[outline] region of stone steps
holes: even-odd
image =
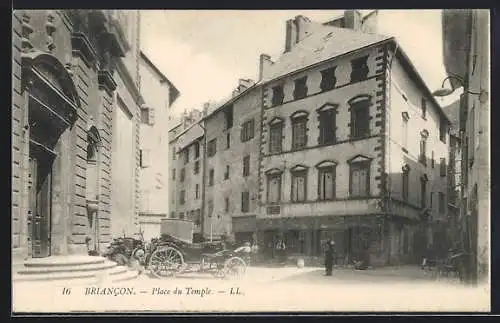
[[[70,256],[60,257],[51,257],[36,259],[30,259],[26,261],[21,265],[13,265],[13,282],[62,282],[69,281],[73,284],[92,284],[104,282],[116,282],[129,280],[137,278],[139,274],[137,270],[133,270],[124,266],[118,266],[117,264],[102,257],[78,256]]]

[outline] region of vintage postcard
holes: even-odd
[[[311,312],[451,312],[490,312],[490,58],[489,11],[476,9],[444,10],[96,10],[61,9],[57,10],[14,10],[12,14],[12,303],[12,315],[61,312],[216,313],[304,311]]]

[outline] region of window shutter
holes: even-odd
[[[148,120],[150,125],[154,125],[155,123],[155,110],[156,109],[152,108],[147,109],[149,110],[149,120]]]

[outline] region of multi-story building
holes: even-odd
[[[167,217],[169,213],[169,159],[168,128],[171,106],[179,96],[180,93],[173,83],[152,63],[145,53],[141,51],[140,56],[140,67],[141,93],[145,102],[141,107],[140,144],[140,192],[139,224],[146,240],[160,235],[160,228],[161,218]]]
[[[86,254],[89,248],[101,248],[110,240],[115,218],[126,222],[133,221],[132,214],[117,214],[113,206],[113,187],[120,184],[112,174],[115,170],[113,162],[115,153],[114,132],[128,133],[131,138],[127,145],[136,140],[133,122],[128,123],[123,130],[114,111],[118,109],[117,83],[123,78],[124,70],[121,64],[131,48],[136,48],[138,38],[128,38],[122,19],[116,11],[98,10],[28,10],[13,12],[13,37],[12,166],[12,247],[13,259],[40,258],[55,255]],[[135,169],[132,164],[128,187],[134,191]],[[121,159],[134,160],[135,150],[121,154]],[[139,13],[128,12],[133,20]],[[130,108],[133,116],[136,108],[133,104]],[[119,195],[120,200],[129,199]]]
[[[140,48],[140,15],[138,10],[114,10],[113,12],[124,27],[124,38],[128,44],[126,55],[116,61],[117,74],[115,79],[117,85],[112,114],[112,170],[111,174],[112,182],[111,211],[113,215],[111,222],[111,237],[124,236],[130,236],[137,233],[139,228],[138,221],[140,189],[139,184],[140,153],[139,149],[141,106],[144,102],[140,92],[139,58]]]
[[[408,58],[394,38],[374,34],[376,24],[373,19],[364,19],[355,11],[348,11],[343,17],[324,24],[313,22],[302,15],[286,22],[285,52],[277,61],[268,63],[260,84],[263,88],[263,113],[261,125],[261,151],[259,168],[261,209],[257,216],[256,227],[262,247],[271,254],[276,237],[284,237],[289,254],[320,256],[322,245],[327,239],[334,239],[340,262],[358,259],[369,253],[372,264],[414,261],[424,252],[418,246],[439,244],[436,240],[446,218],[446,172],[442,171],[448,160],[448,120]]]
[[[203,235],[211,239],[234,233],[237,240],[253,240],[256,215],[259,208],[258,201],[258,179],[260,124],[261,88],[255,85],[254,81],[240,78],[238,88],[233,92],[232,97],[206,116],[202,121],[205,132],[206,148],[204,190]]]
[[[460,215],[463,231],[463,247],[475,256],[472,264],[474,275],[473,279],[489,278],[490,238],[490,124],[489,77],[490,73],[489,48],[489,14],[487,10],[478,10],[443,10],[442,18],[444,49],[444,63],[448,76],[443,82],[448,81],[451,86],[451,90],[443,89],[435,94],[441,96],[448,95],[458,88],[463,87],[460,105],[460,137],[462,145],[462,165],[461,173],[462,183]]]
[[[170,130],[168,135],[169,141],[169,172],[168,176],[169,182],[168,191],[169,189],[168,197],[170,214],[169,218],[175,218],[189,220],[194,223],[194,227],[193,240],[198,242],[201,238],[201,229],[203,202],[202,193],[203,182],[204,150],[204,130],[199,122],[203,113],[197,110],[193,110],[189,114],[185,113],[181,119],[181,123]],[[203,109],[206,113],[207,108]]]
[[[460,235],[460,207],[462,178],[461,174],[462,166],[462,145],[459,128],[460,99],[442,108],[444,109],[451,123],[450,131],[449,150],[448,175],[448,237],[449,245],[455,248],[459,247]]]

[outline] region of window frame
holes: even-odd
[[[294,100],[299,100],[307,97],[308,91],[307,83],[308,79],[307,75],[303,76],[296,79],[294,79],[294,87],[293,96]]]
[[[207,156],[209,157],[213,157],[216,155],[217,149],[217,139],[215,138],[211,140],[210,140],[207,145]]]
[[[369,198],[371,195],[371,165],[373,159],[362,155],[359,155],[353,158],[348,161],[349,167],[349,198]],[[354,171],[359,170],[363,170],[361,169],[366,169],[367,171],[365,187],[364,194],[358,195],[353,195],[353,175]]]
[[[300,110],[292,114],[290,118],[291,119],[292,133],[292,145],[291,150],[293,151],[302,149],[307,147],[308,141],[308,120],[309,120],[307,111]],[[298,129],[295,128],[300,125],[304,126],[304,131],[302,141],[300,146],[296,138]]]
[[[209,176],[208,182],[208,186],[210,187],[214,186],[215,178],[215,172],[214,168],[211,168],[209,171],[208,177]]]
[[[250,155],[247,155],[243,157],[243,177],[247,177],[250,176]]]
[[[318,121],[319,134],[318,139],[318,144],[323,146],[332,145],[337,142],[337,122],[338,104],[327,103],[323,105],[323,106],[316,110],[317,111]],[[326,113],[331,114],[330,117],[332,117],[332,122],[326,122],[322,115]],[[331,140],[327,142],[325,135],[327,129],[332,131],[331,137],[332,136]],[[324,126],[331,124],[331,129],[328,129]]]
[[[370,113],[370,109],[372,105],[371,100],[373,98],[369,95],[359,95],[349,100],[348,103],[350,107],[350,140],[357,140],[367,138],[371,135],[370,119],[371,119]],[[363,116],[367,118],[360,121],[357,119],[359,111],[363,111]],[[364,127],[358,127],[361,123]]]
[[[307,202],[308,198],[308,167],[303,165],[298,165],[290,169],[291,180],[290,191],[290,199],[291,203],[302,203]],[[295,181],[298,178],[303,178],[303,185],[304,185],[303,189],[304,193],[303,199],[298,199],[298,194],[295,194],[297,189]]]
[[[283,136],[284,124],[284,120],[280,118],[274,118],[269,124],[269,153],[272,154],[278,154],[283,152]],[[273,144],[274,132],[278,132],[279,136],[275,136],[280,139],[278,140],[280,141],[276,143],[277,148],[273,149],[274,145]]]
[[[427,193],[428,195],[427,189],[428,179],[426,175],[420,177],[420,208],[423,209],[427,208]]]
[[[409,200],[410,179],[410,173],[411,169],[410,168],[407,164],[402,167],[402,187],[401,192],[403,201],[408,202]]]
[[[282,84],[278,84],[280,85],[276,85],[271,88],[272,95],[271,102],[271,106],[278,106],[283,104],[284,100],[284,85]]]
[[[336,85],[337,81],[336,74],[336,70],[337,66],[333,66],[320,71],[321,75],[321,79],[320,86],[321,92],[325,92],[334,89]]]
[[[332,160],[325,160],[315,166],[318,172],[317,191],[317,201],[331,201],[336,199],[336,181],[337,177],[336,174],[336,170],[338,163]],[[324,187],[321,186],[322,180],[322,176],[328,172],[332,172],[332,197],[328,198],[327,199]],[[323,186],[325,186],[324,181],[323,182]]]
[[[241,211],[242,213],[246,213],[250,212],[250,195],[249,191],[245,191],[241,192]]]
[[[361,82],[366,80],[369,74],[368,57],[370,56],[366,55],[351,60],[350,63],[351,68],[350,79],[350,83],[354,83]]]
[[[283,173],[281,170],[277,169],[271,169],[266,172],[266,182],[267,186],[266,191],[266,203],[269,204],[274,204],[272,205],[280,204],[282,200],[282,194],[283,196],[282,189],[283,179],[282,177]],[[278,188],[279,196],[277,197],[277,201],[270,201],[270,186],[271,182],[274,178],[278,180]]]

